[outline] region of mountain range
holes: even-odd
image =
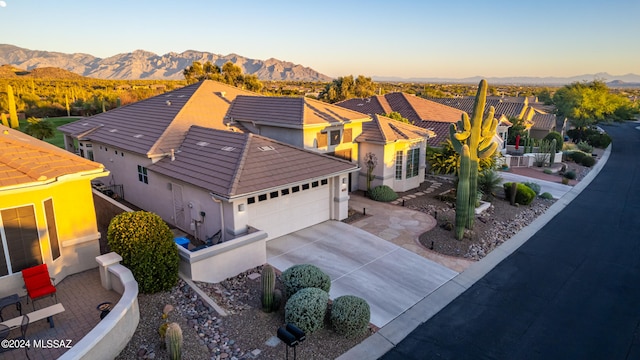
[[[119,54],[102,59],[88,54],[79,53],[69,54],[47,51],[31,50],[7,44],[0,44],[0,65],[12,65],[23,69],[30,70],[37,68],[50,67],[61,68],[82,76],[104,79],[117,79],[130,80],[145,79],[180,80],[184,79],[182,71],[196,60],[202,63],[209,61],[221,67],[225,63],[230,61],[242,68],[244,73],[256,75],[260,80],[279,80],[320,81],[327,82],[333,79],[308,67],[272,58],[265,60],[250,59],[236,54],[222,55],[206,52],[188,50],[181,53],[172,52],[162,55],[143,50],[138,50],[128,53]]]
[[[142,79],[181,80],[185,78],[181,72],[195,61],[203,62],[210,61],[221,67],[225,63],[230,61],[242,68],[245,74],[252,74],[263,80],[319,81],[330,82],[332,78],[308,67],[272,58],[265,60],[251,59],[235,54],[223,55],[207,52],[188,50],[181,53],[170,52],[163,55],[158,55],[152,52],[141,50],[119,54],[102,59],[88,54],[80,53],[67,54],[59,52],[32,50],[7,44],[0,44],[0,65],[10,65],[29,70],[48,67],[64,69],[79,75],[93,78],[133,80]],[[566,77],[489,77],[477,76],[465,78],[452,78],[422,77],[406,78],[382,76],[372,76],[373,80],[380,82],[454,83],[465,84],[476,84],[484,77],[490,84],[560,86],[575,82],[602,80],[608,83],[610,87],[640,87],[640,74],[613,75],[606,73],[598,73]]]

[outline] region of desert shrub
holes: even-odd
[[[370,320],[370,308],[366,300],[356,296],[350,295],[337,297],[333,302],[330,316],[332,326],[336,332],[349,338],[362,334],[368,327]]]
[[[583,166],[590,167],[591,167],[596,164],[596,159],[592,156],[584,156],[580,162]]]
[[[440,148],[434,148],[428,147],[426,151],[426,160],[429,165],[429,172],[435,174],[457,174],[457,172],[459,161],[459,155],[454,149],[450,139],[447,139],[441,143]],[[479,160],[479,171],[483,171],[486,169],[496,169],[497,154]]]
[[[540,194],[541,188],[539,184],[532,182],[524,182],[523,184],[533,190],[537,196]]]
[[[387,185],[381,185],[377,186],[368,192],[370,199],[381,202],[389,202],[397,199],[398,197],[397,193]]]
[[[292,323],[302,330],[307,333],[311,333],[323,327],[329,296],[327,292],[318,288],[304,288],[295,293],[287,302],[285,306],[285,323]]]
[[[483,194],[488,197],[493,195],[497,189],[499,189],[502,178],[498,173],[498,172],[492,169],[488,169],[481,172],[478,177],[478,190]]]
[[[587,157],[591,157],[591,155],[579,150],[575,150],[573,151],[569,151],[565,153],[565,156],[566,160],[570,160],[575,162],[577,163],[581,163],[584,158]]]
[[[531,188],[521,183],[517,183],[517,190],[515,200],[516,203],[523,205],[528,205],[536,198],[536,194]],[[507,199],[510,198],[511,193],[511,189],[512,183],[508,182],[503,184],[503,188]]]
[[[564,178],[566,178],[572,180],[577,178],[577,174],[576,174],[575,170],[569,170],[564,173]]]
[[[588,143],[585,141],[581,141],[577,143],[577,146],[579,150],[589,154],[591,154],[593,150],[593,146],[592,146]]]
[[[542,139],[549,141],[550,144],[554,138],[556,141],[556,147],[560,149],[564,141],[563,137],[560,133],[553,131],[549,133]]]
[[[553,195],[548,192],[545,192],[540,195],[540,196],[542,199],[546,199],[549,200],[553,199]]]
[[[175,286],[178,280],[179,255],[177,247],[173,240],[173,234],[167,225],[158,215],[143,211],[121,213],[113,218],[108,228],[107,236],[109,248],[123,257],[122,264],[130,269],[139,285],[141,293],[153,293],[168,290]]]
[[[612,141],[611,137],[608,134],[604,133],[602,134],[595,134],[591,135],[587,138],[587,142],[591,145],[598,148],[606,148]]]
[[[281,279],[285,289],[285,295],[288,299],[290,297],[300,290],[306,288],[318,288],[328,292],[330,291],[331,281],[330,277],[317,267],[310,264],[299,264],[291,267],[284,271],[281,276]]]
[[[554,172],[550,169],[545,169],[544,168],[543,173],[547,174],[551,174]]]

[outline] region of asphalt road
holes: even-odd
[[[578,197],[519,249],[431,319],[421,325],[381,359],[636,359],[640,359],[640,131],[636,130],[637,122],[604,127],[614,140],[610,158],[600,173]]]

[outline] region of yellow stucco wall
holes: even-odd
[[[99,235],[97,227],[91,186],[90,181],[95,177],[108,175],[108,171],[82,177],[74,176],[63,177],[50,183],[12,189],[0,189],[0,209],[6,209],[27,206],[33,206],[40,240],[41,254],[44,261],[48,265],[51,275],[55,277],[56,284],[62,280],[65,276],[97,266],[94,257],[99,255]],[[53,261],[49,239],[44,203],[48,199],[52,199],[59,242],[60,257]],[[8,279],[17,277],[20,281],[22,276],[18,273],[0,278],[0,287],[16,283],[18,279]]]

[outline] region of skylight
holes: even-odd
[[[269,151],[274,150],[276,149],[272,146],[261,146],[257,148],[261,151]]]
[[[138,139],[144,136],[142,135],[144,134],[137,134],[132,137],[137,138],[138,138]]]
[[[209,143],[204,141],[199,141],[201,142],[197,142],[196,145],[203,147],[209,145]]]
[[[109,132],[114,133],[118,131],[117,129],[113,129],[109,130]]]
[[[221,150],[230,152],[231,151],[235,150],[237,148],[229,146],[224,146],[226,147],[222,147]]]

